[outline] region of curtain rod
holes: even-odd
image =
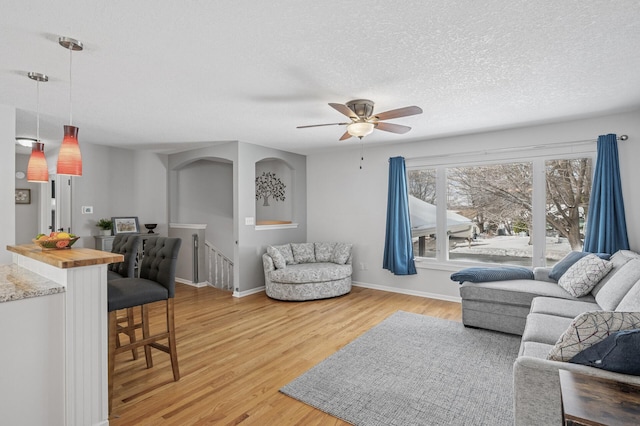
[[[531,145],[518,147],[498,148],[470,152],[458,153],[453,153],[437,155],[432,155],[420,157],[408,158],[408,160],[425,159],[443,158],[459,156],[482,155],[505,152],[518,151],[525,149],[556,148],[576,145],[596,143],[598,139],[589,139],[587,140],[581,140],[539,145]],[[616,140],[623,141],[628,140],[628,135],[621,135],[616,137]]]

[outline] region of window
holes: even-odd
[[[584,239],[584,226],[587,219],[591,186],[593,153],[577,158],[553,156],[522,161],[505,160],[468,165],[409,166],[408,179],[414,252],[417,258],[445,261],[508,264],[528,266],[551,266],[572,250],[581,250]]]

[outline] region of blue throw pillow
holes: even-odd
[[[575,263],[584,257],[592,253],[588,252],[570,251],[564,258],[554,265],[550,273],[549,274],[549,278],[558,281],[563,274]],[[596,253],[597,256],[604,260],[609,260],[610,255],[606,253]]]
[[[603,340],[583,350],[573,357],[569,362],[599,368],[604,370],[633,375],[640,376],[640,359],[638,355],[640,352],[640,329],[618,331],[611,334]]]
[[[498,267],[474,267],[466,268],[451,275],[450,280],[457,281],[461,284],[466,281],[476,283],[480,282],[497,281],[519,279],[534,279],[533,271],[529,268],[517,266],[502,266]]]

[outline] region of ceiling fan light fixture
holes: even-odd
[[[347,132],[352,136],[356,137],[361,138],[372,133],[375,127],[373,123],[367,122],[355,122],[347,125]]]

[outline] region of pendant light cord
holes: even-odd
[[[37,103],[36,107],[37,117],[37,129],[36,140],[39,144],[40,141],[39,132],[40,132],[39,113],[39,86],[40,82],[37,80],[36,79],[37,93]]]
[[[70,54],[70,58],[69,60],[70,64],[69,71],[70,91],[69,99],[70,101],[70,116],[69,125],[72,125],[72,53],[73,49],[71,46],[69,49]]]

